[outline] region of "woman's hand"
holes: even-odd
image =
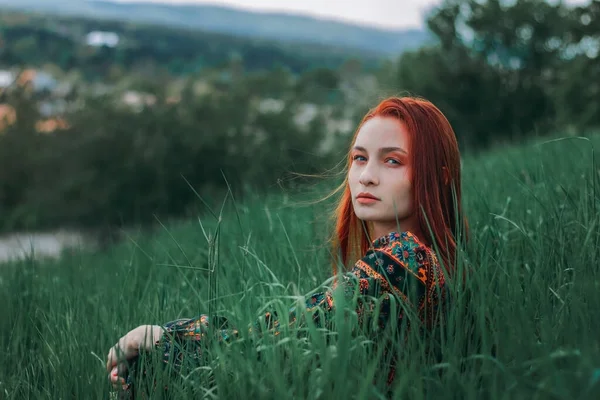
[[[163,327],[156,325],[142,325],[130,331],[117,342],[110,350],[108,354],[106,367],[109,374],[109,379],[114,388],[117,389],[119,384],[123,385],[125,382],[124,376],[126,369],[126,362],[138,356],[141,350],[152,350],[155,344],[161,337],[164,331]]]

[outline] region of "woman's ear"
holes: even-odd
[[[448,168],[445,165],[443,168],[442,166],[442,170],[444,181],[444,185],[448,185],[450,180],[450,177]]]

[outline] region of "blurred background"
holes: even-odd
[[[219,204],[228,189],[241,199],[245,194],[298,189],[308,181],[296,174],[321,174],[339,163],[359,120],[369,108],[388,95],[411,94],[426,97],[441,108],[455,128],[463,154],[475,154],[488,149],[553,135],[582,135],[600,126],[600,0],[401,0],[338,1],[248,0],[167,2],[58,0],[0,0],[0,261],[27,251],[35,241],[36,252],[55,254],[64,247],[83,243],[106,246],[124,229],[151,229],[159,220],[184,219],[201,211],[205,205]]]

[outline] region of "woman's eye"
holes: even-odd
[[[385,162],[389,164],[395,165],[399,165],[401,164],[400,161],[399,161],[395,159],[389,158],[391,159],[387,159]]]
[[[366,161],[366,158],[364,156],[360,155],[356,155],[354,156],[353,157],[353,161]]]

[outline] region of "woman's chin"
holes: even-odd
[[[368,212],[371,210],[363,210],[357,209],[359,210],[355,210],[355,215],[356,213],[357,218],[365,222],[371,222],[379,220],[378,215],[376,212]]]

